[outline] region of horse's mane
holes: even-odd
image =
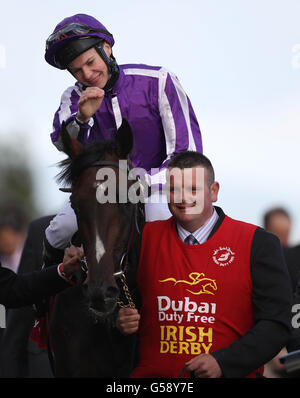
[[[115,142],[112,140],[107,140],[105,141],[98,141],[91,144],[84,148],[84,149],[77,157],[73,159],[69,157],[58,163],[62,170],[57,174],[56,179],[58,183],[63,183],[66,185],[72,185],[85,168],[89,167],[95,162],[103,159],[106,153],[113,155],[115,151]]]

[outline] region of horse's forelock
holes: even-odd
[[[63,183],[66,185],[72,185],[82,172],[85,169],[90,166],[95,162],[104,158],[106,153],[113,155],[115,149],[115,145],[114,141],[99,141],[94,143],[87,146],[83,152],[73,159],[69,158],[65,159],[59,163],[59,167],[62,169],[56,177],[57,183]]]

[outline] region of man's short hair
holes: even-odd
[[[169,161],[168,165],[168,169],[175,168],[183,169],[187,168],[191,168],[199,166],[204,167],[208,172],[208,182],[209,187],[215,180],[215,175],[213,167],[211,162],[206,156],[199,152],[193,151],[185,151],[176,155]]]

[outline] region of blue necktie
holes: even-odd
[[[189,235],[185,238],[184,243],[192,245],[197,245],[198,243],[197,239],[191,234]]]

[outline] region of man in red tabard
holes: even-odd
[[[212,206],[218,199],[219,183],[215,181],[213,168],[210,161],[200,153],[188,151],[175,156],[170,162],[168,168],[169,194],[169,207],[173,216],[167,220],[146,223],[143,233],[141,250],[137,273],[137,283],[142,303],[140,309],[121,308],[118,315],[117,326],[125,334],[138,333],[139,345],[137,365],[130,376],[134,377],[208,377],[258,377],[263,375],[263,365],[276,355],[287,342],[290,334],[291,287],[279,240],[273,235],[254,225],[235,220],[225,215],[221,208]]]

